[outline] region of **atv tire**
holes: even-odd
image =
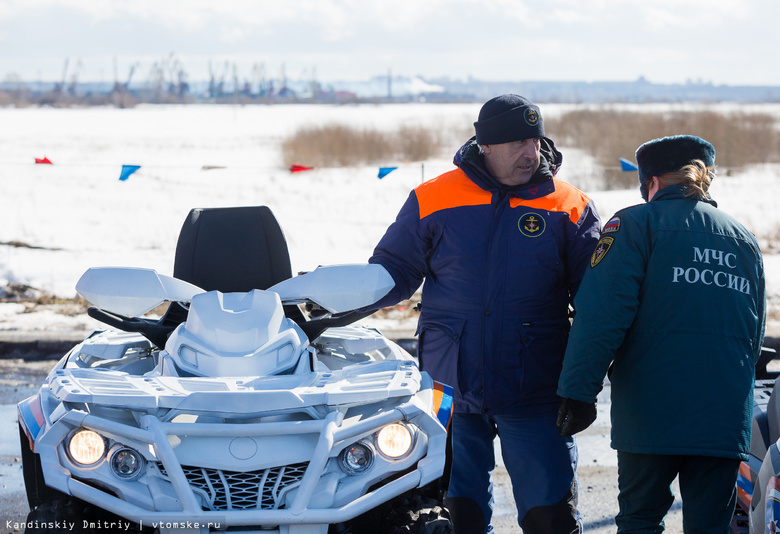
[[[25,534],[71,534],[75,531],[85,534],[105,534],[107,527],[110,531],[125,532],[132,534],[145,534],[153,531],[146,528],[142,530],[139,526],[129,521],[74,497],[61,494],[62,497],[45,502],[29,512],[26,522]]]
[[[437,499],[423,496],[414,492],[400,496],[389,503],[353,520],[351,527],[348,531],[352,534],[451,534],[453,530],[448,512]]]
[[[65,497],[66,495],[52,488],[46,486],[41,465],[40,456],[31,450],[27,436],[20,425],[19,430],[23,475],[24,482],[28,503],[31,510],[46,502]]]
[[[29,527],[24,531],[29,534],[49,533],[56,534],[71,534],[75,531],[68,525],[73,525],[77,531],[87,534],[105,534],[105,525],[122,524],[122,531],[137,534],[151,531],[147,529],[140,530],[138,526],[105,510],[100,509],[46,485],[44,479],[40,457],[30,449],[29,441],[23,430],[19,427],[23,475],[28,503],[30,507],[26,522]],[[90,523],[103,526],[89,528]]]
[[[388,527],[387,534],[451,534],[453,530],[450,520],[449,512],[433,499],[424,499],[419,495],[415,495],[410,499],[402,499],[390,512],[387,517]]]

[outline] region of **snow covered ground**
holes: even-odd
[[[451,155],[464,139],[453,139],[451,149],[440,159],[417,163],[387,161],[381,165],[400,167],[382,180],[377,178],[378,166],[338,169],[320,169],[292,175],[282,164],[279,146],[284,137],[302,126],[337,123],[395,130],[398,125],[430,125],[455,132],[471,125],[479,110],[479,104],[412,104],[408,105],[320,106],[144,106],[134,109],[0,109],[0,291],[10,283],[25,284],[62,297],[74,297],[76,281],[88,267],[111,265],[151,267],[166,275],[172,273],[175,245],[181,225],[191,208],[264,204],[272,208],[287,236],[294,271],[310,270],[321,264],[364,262],[414,186],[451,168]],[[775,208],[780,191],[780,167],[763,165],[715,180],[711,192],[722,208],[738,218],[759,237],[764,249],[770,307],[780,310],[780,211]],[[102,325],[83,315],[70,316],[46,307],[35,313],[25,313],[23,304],[0,302],[0,338],[8,339],[20,334],[41,338],[89,331]],[[588,156],[572,148],[560,147],[566,156],[559,176],[590,193],[604,221],[619,208],[642,202],[637,189],[603,192],[593,188],[600,170]],[[598,469],[604,466],[613,494],[615,454],[609,447],[608,393],[604,390],[597,422],[579,438],[581,466]],[[581,497],[590,523],[614,513],[612,501],[590,489],[599,486],[589,471],[584,474],[588,492]],[[497,513],[508,525],[515,521],[507,481],[498,484]],[[6,480],[7,487],[21,495],[22,483],[18,466],[0,465],[16,477]],[[14,457],[19,449],[12,432],[7,440],[0,439],[0,456]],[[142,167],[126,181],[119,181],[121,166],[129,163]],[[15,405],[0,405],[0,420],[15,421]],[[541,111],[548,117],[572,106],[544,105]],[[678,502],[669,532],[680,532]],[[55,165],[34,165],[34,158],[48,157]],[[778,336],[778,321],[771,322],[769,332]],[[780,117],[780,106],[764,106],[776,114]],[[601,532],[613,528],[606,519]],[[388,323],[378,325],[386,331],[394,326]],[[660,106],[643,106],[649,113]],[[402,326],[413,329],[413,319]]]
[[[334,123],[394,130],[401,125],[432,125],[445,131],[459,131],[471,125],[479,110],[480,104],[411,104],[343,106],[291,105],[263,106],[143,106],[133,109],[94,108],[82,109],[0,108],[0,243],[18,243],[26,246],[0,245],[0,288],[13,281],[65,297],[74,296],[77,278],[90,266],[115,265],[150,267],[168,275],[172,272],[175,244],[182,223],[190,208],[266,204],[274,211],[287,237],[294,272],[324,264],[364,262],[414,186],[452,167],[451,155],[464,139],[453,139],[452,147],[442,158],[421,163],[385,162],[380,166],[399,166],[382,180],[377,178],[378,167],[324,168],[292,175],[282,164],[279,146],[283,138],[300,127]],[[766,253],[768,291],[772,305],[780,306],[780,264],[772,238],[780,237],[780,211],[774,207],[780,190],[780,167],[762,165],[731,176],[717,178],[711,192],[722,208],[743,221],[761,240]],[[561,146],[566,158],[560,176],[590,193],[604,219],[618,209],[641,201],[637,190],[603,192],[592,189],[598,169],[586,154]],[[61,317],[24,317],[16,304],[0,304],[0,331],[53,328],[47,321],[67,321]],[[126,181],[119,181],[121,166],[129,163],[142,167]],[[548,117],[572,106],[544,105],[541,110]],[[35,165],[33,159],[47,156],[54,165]],[[772,112],[780,115],[780,106],[766,106]]]

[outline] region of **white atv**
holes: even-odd
[[[178,239],[173,278],[146,269],[90,268],[77,283],[77,291],[95,306],[88,313],[114,328],[94,333],[61,358],[36,395],[18,404],[24,478],[31,511],[27,521],[27,533],[128,531],[169,533],[250,532],[293,534],[380,532],[450,532],[446,511],[436,505],[445,462],[446,432],[452,407],[451,388],[432,381],[408,353],[373,329],[347,325],[368,314],[352,311],[376,302],[392,288],[393,280],[380,265],[325,266],[292,278],[285,238],[268,207],[192,209]],[[165,301],[171,302],[161,320],[145,319],[142,315]]]
[[[766,369],[768,364],[776,358],[775,348],[763,347],[761,356],[756,365],[756,381],[755,385],[752,429],[749,459],[740,464],[737,483],[737,504],[732,525],[732,534],[774,534],[780,532],[780,387],[779,372]]]

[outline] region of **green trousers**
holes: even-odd
[[[618,451],[619,512],[616,519],[619,534],[629,533],[638,534],[659,534],[664,532],[664,519],[674,501],[671,484],[678,475],[683,511],[683,529],[686,534],[727,534],[730,530],[730,525],[736,503],[736,481],[740,460],[736,459],[698,456],[637,454]]]

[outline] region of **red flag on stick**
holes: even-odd
[[[54,164],[48,159],[49,158],[44,156],[44,158],[35,158],[35,163],[38,164]]]
[[[309,167],[301,165],[295,164],[293,164],[289,169],[291,173],[295,173],[305,171],[313,170],[313,167]]]

